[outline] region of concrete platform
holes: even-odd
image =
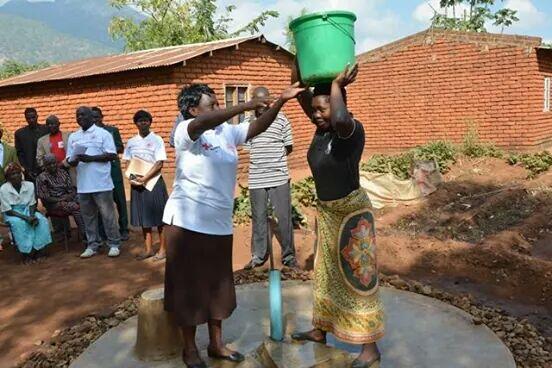
[[[431,298],[416,294],[392,289],[383,288],[381,292],[387,315],[386,335],[378,344],[382,353],[381,368],[516,368],[514,359],[504,344],[485,326],[472,324],[470,315],[454,307]],[[259,346],[263,344],[269,332],[268,305],[268,291],[265,283],[237,286],[238,308],[224,326],[225,341],[233,348],[248,354],[248,361],[238,368],[260,367],[254,358],[258,355]],[[69,368],[183,368],[183,364],[179,359],[163,362],[141,362],[133,356],[133,347],[135,342],[137,319],[133,317],[105,334],[92,344]],[[317,344],[295,344],[287,343],[283,345],[264,344],[275,358],[278,367],[285,368],[348,366],[344,362],[359,350],[358,346],[344,345],[329,336],[329,345],[336,349],[327,349]],[[287,335],[294,330],[309,330],[312,311],[312,284],[292,281],[283,283],[283,295]],[[206,348],[208,341],[206,327],[202,326],[198,331],[198,345],[201,350]],[[216,367],[236,366],[212,363]],[[335,363],[328,363],[335,358]]]

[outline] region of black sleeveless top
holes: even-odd
[[[360,187],[359,174],[359,164],[363,152],[365,141],[365,135],[363,127],[361,123],[355,120],[355,129],[351,137],[345,139],[339,138],[335,132],[316,132],[311,143],[307,156],[308,162],[314,179],[317,195],[320,200],[325,201],[334,200],[343,198]]]

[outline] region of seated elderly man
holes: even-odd
[[[59,167],[56,158],[53,154],[46,154],[43,159],[43,163],[44,171],[37,177],[37,194],[49,213],[59,216],[73,216],[76,224],[83,240],[85,239],[84,223],[81,214],[76,191],[74,187],[69,173],[65,168]]]

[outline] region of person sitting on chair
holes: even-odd
[[[37,178],[37,194],[49,213],[55,216],[60,217],[73,216],[82,239],[86,239],[83,221],[80,210],[80,206],[78,202],[76,190],[72,183],[71,177],[67,170],[58,165],[56,156],[52,154],[46,154],[42,159],[44,170]]]
[[[44,256],[44,250],[46,246],[52,243],[52,240],[48,221],[40,212],[36,211],[36,203],[34,184],[28,181],[23,181],[22,174],[22,169],[20,165],[16,163],[10,163],[4,170],[7,182],[0,187],[0,209],[3,214],[5,222],[9,224],[15,245],[23,256],[23,261],[25,264],[34,262],[36,259]]]

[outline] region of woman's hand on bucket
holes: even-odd
[[[297,81],[283,91],[281,95],[281,99],[286,102],[297,97],[299,94],[305,91],[305,88],[301,87],[301,82]]]
[[[333,82],[338,84],[341,88],[343,88],[352,83],[355,81],[358,74],[358,64],[356,63],[351,67],[349,63],[345,68],[345,70],[338,75],[334,80]]]

